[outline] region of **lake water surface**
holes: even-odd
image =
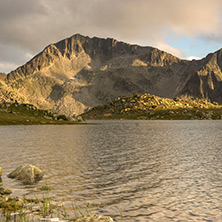
[[[6,175],[20,165],[30,163],[44,170],[45,175],[40,184],[50,184],[54,189],[53,194],[56,200],[64,202],[69,206],[72,202],[76,205],[96,204],[90,212],[112,216],[117,221],[164,221],[222,221],[222,121],[153,121],[97,121],[98,125],[28,126],[0,126],[0,165],[3,169],[3,178],[4,186],[13,189],[14,195],[25,194],[33,191],[35,187],[26,187],[18,182],[7,178]]]

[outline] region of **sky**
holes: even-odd
[[[222,47],[222,0],[107,0],[0,0],[0,72],[9,72],[24,64],[48,45],[71,36],[77,33],[91,37],[114,38],[118,40],[133,44],[137,44],[145,46],[152,46],[168,52],[182,59],[197,59],[205,57],[209,53],[216,51]]]

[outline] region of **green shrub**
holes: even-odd
[[[57,115],[57,120],[61,120],[59,119],[66,121],[68,121],[68,118],[64,115],[59,115],[58,117]]]

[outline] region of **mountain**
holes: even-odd
[[[180,93],[181,94],[186,94],[201,98],[208,98],[212,101],[216,101],[217,102],[222,103],[222,48],[214,53],[207,55],[207,57],[199,61],[192,62],[190,66],[191,72],[189,78]]]
[[[90,108],[107,103],[120,96],[124,96],[136,93],[142,94],[147,93],[170,98],[176,97],[180,95],[187,94],[196,97],[207,97],[213,101],[222,102],[222,93],[220,89],[222,75],[221,71],[222,65],[221,50],[211,54],[201,60],[196,60],[190,61],[182,60],[170,54],[152,47],[143,47],[136,45],[132,45],[109,38],[105,39],[95,37],[91,38],[77,34],[71,37],[54,44],[50,44],[45,49],[24,65],[9,73],[6,79],[5,74],[0,74],[0,100],[18,99],[18,101],[30,103],[42,109],[51,109],[59,113],[70,115],[82,113]]]

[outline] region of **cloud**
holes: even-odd
[[[13,70],[17,68],[18,67],[17,64],[12,63],[8,62],[0,62],[0,71],[6,73],[7,73],[11,70]]]
[[[146,45],[157,45],[161,42],[164,43],[166,38],[174,33],[178,36],[183,36],[192,37],[199,36],[217,41],[222,37],[221,12],[221,0],[143,0],[81,0],[16,0],[0,0],[0,24],[1,30],[0,41],[0,45],[9,46],[8,51],[10,52],[10,47],[19,49],[17,53],[22,50],[33,55],[37,53],[50,43],[59,41],[76,33],[80,33],[84,35],[103,37],[113,37],[119,40],[135,43],[143,42]],[[176,55],[181,55],[180,50],[176,50],[167,46],[162,45],[163,50],[165,48]],[[25,55],[21,55],[19,59],[25,61]],[[0,60],[3,56],[1,50],[0,52]],[[15,61],[11,58],[10,62]]]
[[[176,56],[180,58],[182,58],[186,57],[186,56],[183,51],[177,48],[175,48],[163,42],[156,42],[158,43],[154,44],[154,47],[156,47],[161,50],[165,51],[172,54],[172,55]]]
[[[12,70],[23,64],[29,60],[35,55],[33,54],[27,50],[25,50],[17,46],[0,44],[0,72],[4,72],[7,73]]]
[[[160,41],[171,31],[190,36],[205,34],[216,34],[220,26],[220,10],[221,5],[220,0],[155,0],[157,1],[149,0],[111,0],[59,0],[55,1],[51,0],[1,0],[0,5],[0,22],[1,32],[0,43],[14,44],[33,50],[38,50],[53,41],[56,41],[78,32],[88,35],[106,36],[119,38],[123,40],[138,41],[144,41],[149,45],[149,41],[153,42],[155,38]]]
[[[190,60],[198,60],[202,59],[202,58],[194,56],[187,56],[189,57],[185,57],[184,59],[192,61]]]

